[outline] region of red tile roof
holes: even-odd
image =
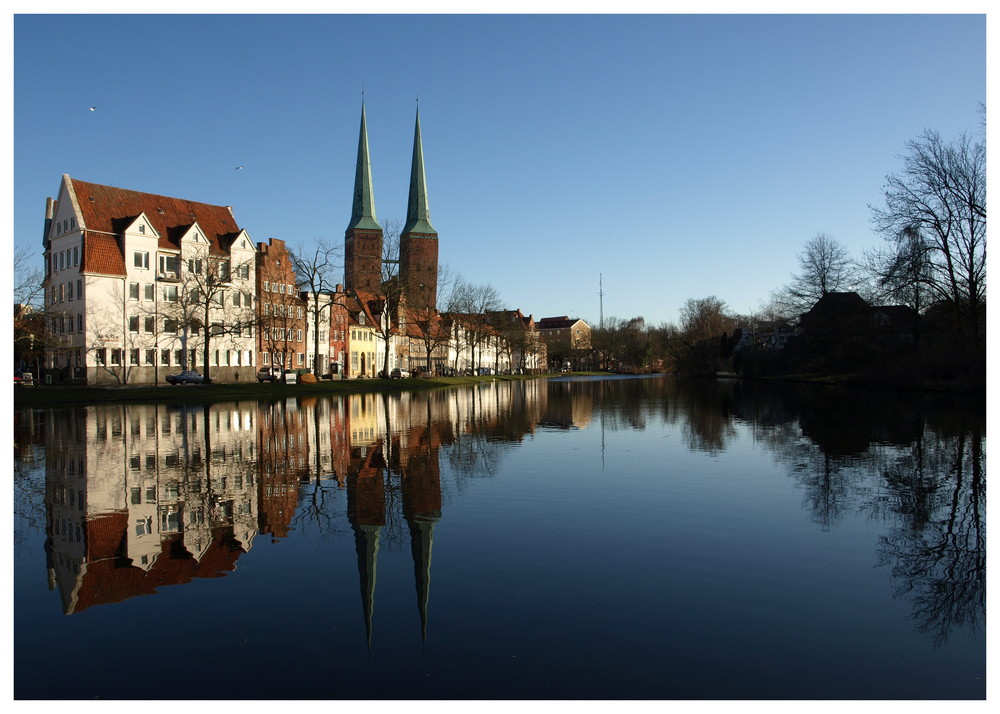
[[[226,207],[101,185],[74,179],[69,180],[81,213],[81,226],[85,231],[83,271],[125,275],[125,265],[121,244],[116,237],[141,214],[145,214],[151,225],[159,235],[159,248],[179,250],[179,239],[195,222],[210,242],[210,251],[216,254],[224,254],[241,231],[230,210]]]

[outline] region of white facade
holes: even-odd
[[[50,336],[44,367],[54,381],[79,380],[89,384],[162,383],[167,375],[191,368],[223,381],[253,378],[254,364],[255,249],[246,231],[235,230],[226,235],[225,247],[200,224],[195,211],[201,212],[214,224],[227,208],[190,203],[190,217],[167,216],[160,203],[177,212],[178,200],[78,182],[64,176],[46,235],[46,275],[43,283]],[[114,215],[119,197],[125,215]],[[78,188],[98,196],[79,196]]]

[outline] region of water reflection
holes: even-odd
[[[985,416],[977,405],[868,397],[853,392],[739,383],[710,384],[659,379],[506,382],[427,393],[229,402],[186,408],[152,404],[102,405],[71,409],[22,410],[15,415],[15,471],[16,543],[43,517],[50,589],[57,590],[67,615],[153,593],[159,588],[228,574],[261,534],[278,543],[295,528],[354,538],[361,613],[371,647],[380,548],[410,551],[417,616],[424,640],[428,631],[435,529],[444,517],[442,470],[450,472],[459,495],[471,480],[496,477],[513,448],[539,431],[593,430],[639,432],[656,425],[680,436],[690,452],[718,456],[742,438],[769,452],[802,493],[804,511],[820,530],[834,530],[846,514],[861,512],[884,525],[877,562],[892,573],[896,596],[909,601],[917,628],[939,643],[955,628],[980,629],[985,615]]]

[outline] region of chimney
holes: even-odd
[[[46,203],[43,239],[43,245],[46,249],[48,246],[48,237],[54,216],[56,204],[55,200],[47,196]]]
[[[335,292],[338,293],[343,293],[344,291],[343,284],[339,283],[335,285]]]

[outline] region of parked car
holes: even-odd
[[[278,381],[280,370],[270,367],[261,367],[257,373],[257,380],[260,384],[266,381],[274,382]]]
[[[166,376],[166,380],[168,383],[173,385],[200,384],[205,380],[202,374],[192,370],[184,370],[178,374]]]
[[[411,375],[409,371],[405,369],[395,368],[390,372],[390,379],[409,378]]]

